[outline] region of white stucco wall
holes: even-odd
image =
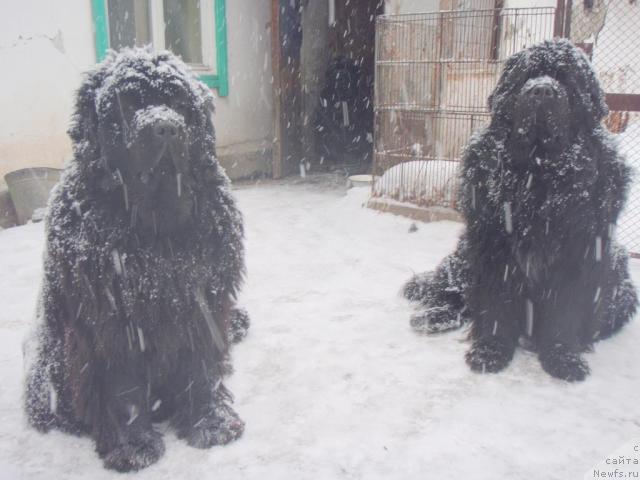
[[[52,2],[44,0],[21,0],[20,2],[0,1],[0,111],[0,184],[5,172],[28,166],[60,166],[70,156],[71,148],[66,132],[73,103],[73,93],[81,79],[81,74],[95,62],[90,4],[87,0],[66,0],[62,2]]]
[[[438,11],[440,4],[440,0],[385,0],[385,13],[390,14],[420,13]]]
[[[557,3],[557,0],[505,0],[505,8],[520,8],[543,7],[555,7]]]
[[[94,34],[90,2],[86,0],[29,0],[11,1],[0,1],[0,127],[0,185],[7,171],[30,166],[47,166],[60,167],[71,155],[71,146],[66,132],[72,111],[74,92],[79,85],[83,73],[95,64]],[[229,73],[230,88],[228,97],[218,99],[215,120],[219,150],[232,152],[236,147],[244,152],[271,144],[272,104],[269,17],[269,1],[233,0],[227,2]]]
[[[270,35],[270,2],[263,0],[227,0],[228,47],[229,77],[229,97],[218,99],[215,121],[219,148],[248,142],[253,143],[267,140],[270,146],[272,139],[272,79]]]

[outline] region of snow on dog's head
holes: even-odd
[[[489,98],[493,126],[522,127],[518,123],[526,117],[525,106],[528,107],[529,118],[535,117],[537,122],[555,118],[555,125],[548,125],[550,129],[554,128],[562,118],[579,119],[579,128],[594,128],[608,112],[601,87],[587,57],[567,40],[561,39],[542,42],[515,54],[506,61],[502,74],[493,92]],[[542,111],[543,115],[536,115]]]
[[[199,81],[181,60],[169,52],[153,53],[147,49],[135,48],[110,53],[105,60],[86,76],[77,94],[76,106],[69,133],[73,141],[75,153],[74,165],[83,181],[96,193],[123,190],[122,208],[126,210],[135,207],[140,215],[157,210],[163,201],[177,215],[173,218],[187,220],[196,202],[192,197],[197,178],[212,165],[217,167],[215,160],[214,132],[211,117],[213,110],[213,96],[208,88]]]

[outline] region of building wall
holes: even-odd
[[[95,64],[94,34],[90,2],[86,0],[66,0],[59,2],[43,0],[20,0],[20,2],[0,1],[0,148],[0,184],[5,173],[20,168],[35,166],[61,167],[71,156],[71,145],[66,133],[72,110],[74,93],[81,81],[83,73]],[[229,97],[217,99],[217,110],[214,120],[217,131],[219,153],[232,176],[242,176],[266,169],[272,138],[272,104],[269,20],[269,2],[249,0],[230,0],[227,4],[229,71]]]
[[[232,178],[240,178],[260,172],[270,172],[271,149],[273,142],[273,80],[271,64],[270,2],[263,0],[226,0],[229,67],[229,97],[217,99],[214,123],[216,128],[218,156]]]
[[[385,5],[385,13],[390,14],[420,13],[436,11],[440,10],[440,0],[386,0]]]
[[[87,0],[67,0],[63,2],[50,2],[43,0],[23,0],[19,2],[0,2],[0,103],[0,182],[7,171],[30,166],[45,166],[60,167],[71,155],[71,144],[66,134],[73,103],[73,94],[81,80],[81,74],[95,62],[90,4]]]
[[[393,14],[414,13],[419,13],[437,11],[441,9],[441,5],[450,3],[453,0],[387,0],[386,5],[385,12]],[[556,0],[505,0],[504,5],[507,8],[547,7],[556,7]],[[458,4],[457,8],[473,9],[474,8],[487,8],[483,6],[479,7],[474,6],[478,4],[482,5],[486,2],[475,0],[455,0]],[[447,9],[452,7],[446,5]]]

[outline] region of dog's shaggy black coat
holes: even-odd
[[[213,98],[207,88],[194,78],[181,61],[169,53],[154,54],[139,49],[113,53],[85,78],[79,90],[70,134],[75,154],[53,194],[46,222],[46,253],[35,349],[26,384],[26,409],[30,423],[42,432],[54,428],[91,435],[106,467],[122,471],[140,469],[158,460],[165,448],[160,433],[151,426],[153,421],[168,419],[179,436],[195,447],[204,448],[234,440],[243,432],[243,423],[229,405],[231,396],[221,383],[229,340],[240,338],[249,318],[233,304],[244,273],[243,222],[231,194],[228,179],[216,160],[212,120]]]
[[[463,159],[461,178],[461,207],[466,227],[455,252],[446,258],[434,272],[416,276],[405,286],[404,295],[421,304],[420,312],[411,319],[412,326],[419,331],[433,333],[460,327],[470,320],[473,345],[467,355],[467,363],[476,371],[496,372],[508,366],[519,340],[537,351],[543,368],[553,376],[570,381],[583,380],[590,369],[580,355],[596,340],[613,334],[634,314],[637,304],[636,292],[627,272],[627,253],[614,242],[614,227],[625,200],[631,173],[600,121],[607,113],[604,96],[587,58],[566,40],[543,42],[512,56],[506,63],[501,77],[489,100],[492,117],[489,127],[472,138]]]

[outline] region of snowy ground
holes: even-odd
[[[420,224],[418,233],[408,233],[411,221],[362,208],[361,188],[346,192],[323,185],[265,185],[240,188],[236,193],[246,217],[249,277],[242,299],[254,321],[249,337],[234,350],[235,374],[226,382],[236,397],[236,407],[247,424],[245,435],[235,444],[206,451],[194,450],[167,432],[167,453],[158,464],[136,475],[141,479],[213,478],[217,479],[449,479],[578,479],[607,454],[640,435],[640,324],[636,321],[617,337],[596,346],[594,353],[587,355],[593,373],[583,384],[569,385],[545,375],[534,356],[520,351],[505,373],[484,376],[471,373],[462,360],[467,346],[462,331],[431,338],[414,335],[407,322],[412,309],[397,293],[412,271],[430,269],[454,246],[460,225],[447,222]],[[103,469],[90,440],[57,433],[42,435],[27,428],[21,408],[22,370],[21,343],[31,321],[39,281],[43,234],[41,224],[0,231],[0,479],[16,478],[97,479],[123,477]],[[640,284],[640,261],[632,261],[634,279]]]

